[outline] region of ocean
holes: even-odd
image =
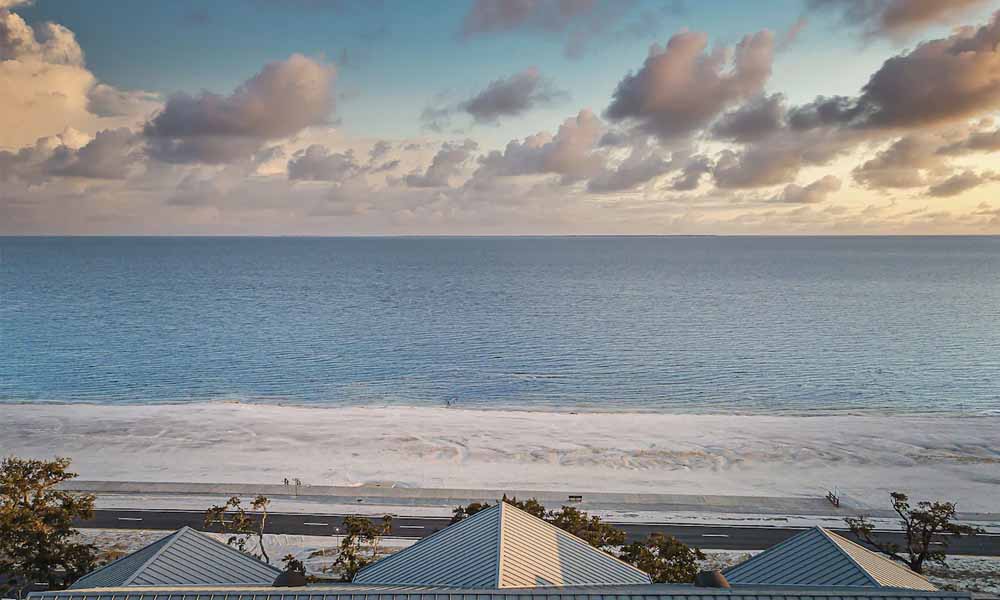
[[[460,408],[595,412],[723,413],[787,415],[846,414],[1000,414],[1000,237],[516,237],[492,238],[30,238],[0,237],[0,402],[124,404],[238,402],[330,406],[448,406]]]

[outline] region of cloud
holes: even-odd
[[[97,83],[87,94],[87,108],[91,113],[101,117],[148,117],[162,106],[158,95],[150,92],[140,91],[124,91],[103,83]]]
[[[540,104],[545,104],[565,95],[565,93],[555,89],[550,81],[542,77],[537,68],[532,67],[509,77],[494,80],[482,91],[460,104],[457,108],[472,116],[477,123],[492,123],[504,116],[515,116],[523,113]]]
[[[742,142],[750,142],[759,140],[781,129],[784,125],[785,108],[784,103],[785,99],[782,94],[778,93],[769,96],[763,95],[756,97],[734,110],[726,113],[712,126],[711,133],[717,138]]]
[[[684,165],[680,174],[671,183],[671,189],[678,191],[691,191],[697,189],[700,183],[702,176],[712,172],[714,164],[708,157],[701,155],[693,157]]]
[[[584,109],[575,117],[566,119],[554,136],[546,132],[535,134],[521,141],[515,140],[509,142],[503,152],[494,151],[480,158],[479,177],[496,176],[513,176],[539,174],[560,174],[564,183],[571,183],[600,173],[604,164],[604,158],[592,153],[605,127],[592,111]]]
[[[938,152],[941,143],[939,137],[923,134],[912,134],[897,139],[887,148],[877,153],[876,157],[863,163],[853,170],[853,177],[859,183],[873,189],[922,187],[927,184],[927,170],[940,170],[944,168],[944,160]]]
[[[466,37],[512,30],[528,27],[552,31],[562,31],[577,18],[593,11],[596,5],[596,0],[475,0],[463,20],[461,32]]]
[[[100,131],[92,139],[76,130],[68,129],[59,135],[39,138],[33,146],[23,148],[16,152],[0,151],[0,181],[16,180],[39,186],[55,177],[72,177],[90,179],[126,179],[134,171],[134,166],[142,160],[142,141],[139,135],[127,128]]]
[[[803,187],[796,184],[789,184],[777,195],[771,198],[771,202],[790,204],[813,204],[823,202],[829,194],[838,191],[841,187],[840,179],[832,175],[827,175]]]
[[[813,102],[791,111],[790,120],[793,127],[800,129],[835,124],[867,128],[913,128],[963,120],[1000,107],[1000,10],[982,27],[962,27],[946,38],[923,42],[910,52],[891,57],[874,73],[856,98],[838,96],[829,98],[819,97]]]
[[[957,195],[986,183],[994,181],[1000,181],[1000,175],[990,171],[985,172],[981,175],[969,170],[952,176],[928,188],[928,195],[935,197],[948,197]]]
[[[844,23],[861,27],[866,38],[886,36],[899,40],[930,26],[953,24],[974,9],[988,4],[990,0],[808,0],[808,7],[813,10],[825,10],[839,14]]]
[[[392,143],[387,140],[378,140],[373,145],[369,152],[369,162],[374,162],[385,156],[392,148]]]
[[[412,173],[406,176],[404,180],[409,187],[421,188],[436,187],[448,187],[450,179],[461,174],[463,166],[471,156],[473,151],[478,148],[478,143],[468,139],[461,143],[444,143],[434,157],[431,163],[423,173]]]
[[[307,148],[295,153],[288,163],[288,179],[299,180],[324,181],[334,182],[341,181],[357,175],[362,172],[362,168],[356,160],[352,150],[340,153],[332,153],[324,146],[315,143]]]
[[[659,148],[645,144],[634,146],[628,156],[615,167],[606,169],[590,178],[587,184],[587,190],[592,193],[602,193],[626,191],[664,175],[677,168],[677,164],[672,159],[666,159]]]
[[[989,131],[973,131],[966,138],[943,147],[938,150],[938,154],[953,155],[981,152],[993,152],[1000,151],[1000,129]]]
[[[767,30],[743,37],[731,54],[726,47],[717,47],[708,53],[708,34],[696,32],[685,32],[674,35],[664,48],[654,45],[640,70],[625,77],[618,84],[611,103],[605,111],[605,117],[614,122],[632,122],[648,133],[654,134],[665,140],[687,135],[709,124],[718,114],[731,105],[760,93],[771,73],[774,48],[774,35]]]
[[[786,129],[761,140],[747,145],[738,150],[726,149],[721,152],[712,171],[716,184],[722,188],[748,188],[768,186],[791,182],[805,166],[824,165],[853,148],[860,138],[852,132],[844,132],[834,129],[819,129],[803,132]]]
[[[250,156],[267,141],[288,137],[310,126],[327,124],[334,108],[333,83],[335,76],[335,67],[294,53],[288,60],[268,64],[257,74],[228,96],[204,92],[199,95],[178,94],[170,97],[163,110],[146,124],[145,133],[149,141],[151,155],[160,160],[177,163],[225,163]]]
[[[0,9],[0,60],[37,60],[45,63],[65,65],[80,66],[84,65],[84,55],[72,31],[58,24],[52,23],[43,23],[31,28],[18,14]]]

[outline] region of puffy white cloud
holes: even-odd
[[[521,141],[510,141],[503,152],[494,151],[480,158],[481,165],[476,177],[491,176],[511,176],[541,174],[561,174],[564,183],[569,183],[590,177],[600,172],[604,164],[604,157],[593,152],[604,131],[604,126],[592,111],[584,109],[575,117],[567,119],[560,127],[556,135],[544,132],[530,136]]]
[[[450,179],[461,174],[466,161],[472,156],[472,152],[478,148],[478,144],[472,140],[466,140],[461,143],[444,143],[434,157],[431,163],[423,173],[412,173],[406,176],[404,180],[408,186],[417,188],[440,187],[448,187]]]
[[[179,94],[169,98],[163,110],[146,124],[145,133],[150,143],[150,152],[155,158],[168,162],[224,163],[250,156],[267,141],[288,137],[309,126],[327,124],[334,108],[333,81],[335,77],[335,67],[295,53],[287,60],[268,64],[261,71],[227,97],[205,92],[197,96]]]
[[[665,47],[653,46],[641,70],[628,75],[619,82],[604,116],[614,122],[634,122],[644,131],[666,139],[687,135],[706,126],[727,107],[761,92],[771,73],[774,49],[774,35],[767,30],[743,37],[732,52],[723,46],[708,52],[708,34],[697,32],[685,32],[674,35]]]

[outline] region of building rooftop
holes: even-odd
[[[927,580],[902,565],[821,527],[814,527],[778,544],[742,563],[727,569],[724,574],[731,585],[804,586],[830,586],[876,588],[902,588],[935,592],[936,587]]]
[[[133,553],[89,573],[70,586],[70,590],[81,590],[93,588],[126,588],[134,586],[165,586],[226,584],[249,585],[270,585],[279,574],[280,570],[239,551],[189,527],[185,527]]]
[[[563,586],[649,584],[649,575],[609,554],[595,548],[581,539],[505,502],[500,502],[362,570],[353,580],[359,584],[426,585],[462,588],[497,589]]]

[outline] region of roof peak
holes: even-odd
[[[501,501],[443,529],[407,548],[368,566],[355,577],[354,583],[393,585],[433,585],[483,589],[526,588],[572,585],[621,585],[650,583],[648,575],[615,557],[591,546],[583,540],[505,501]]]

